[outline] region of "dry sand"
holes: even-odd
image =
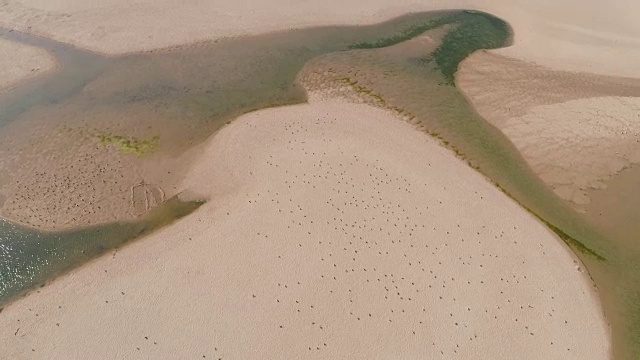
[[[230,124],[203,146],[202,155],[182,186],[194,194],[212,199],[191,216],[114,254],[101,258],[6,307],[0,318],[0,352],[13,359],[147,358],[152,359],[199,358],[428,358],[609,359],[609,331],[592,284],[569,249],[538,221],[431,138],[382,109],[312,96],[312,103],[249,113]]]
[[[0,38],[0,92],[9,89],[21,81],[40,75],[50,70],[54,69],[57,65],[57,61],[47,52],[41,49],[13,42]]]

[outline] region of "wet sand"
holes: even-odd
[[[53,111],[49,109],[30,111],[26,117],[4,126],[0,132],[1,152],[0,169],[6,170],[6,179],[1,189],[6,195],[2,210],[3,216],[24,225],[47,230],[57,230],[136,219],[165,200],[176,195],[175,188],[176,177],[188,166],[190,154],[186,152],[180,159],[182,163],[168,154],[151,152],[139,155],[123,147],[122,140],[105,141],[104,136],[118,124],[119,110],[93,114],[74,121],[78,114],[83,113],[75,106],[68,106],[63,110]],[[158,120],[158,113],[141,109],[129,115],[124,120],[143,123],[145,116]],[[97,128],[91,125],[101,123],[110,125]],[[61,122],[51,121],[56,119],[67,119]],[[128,132],[131,138],[136,139],[132,132]]]
[[[568,41],[573,45],[579,45],[566,47],[568,49],[572,49],[572,57],[579,53],[588,55],[577,58],[588,60],[577,63],[574,61],[566,62],[567,54],[556,54],[549,49],[553,49],[553,44],[558,45],[558,41],[545,42],[541,40],[540,33],[532,35],[526,31],[527,26],[529,30],[536,27],[532,24],[541,25],[530,19],[522,20],[522,16],[515,15],[511,12],[512,17],[507,16],[511,22],[513,18],[515,31],[518,32],[519,28],[525,35],[516,40],[516,46],[509,49],[498,51],[500,53],[518,57],[527,57],[522,54],[537,54],[535,60],[541,63],[559,68],[568,67],[572,69],[589,69],[596,72],[606,72],[611,69],[618,71],[623,74],[630,69],[629,64],[633,63],[634,59],[633,46],[627,46],[633,43],[623,42],[620,47],[620,51],[615,55],[620,58],[619,66],[610,66],[610,62],[603,61],[612,54],[608,53],[600,54],[598,50],[607,45],[612,39],[618,40],[621,38],[615,36],[609,37],[600,37],[601,43],[597,44],[591,43],[587,46],[580,46],[580,41],[573,41],[576,39],[560,39],[560,43]],[[548,32],[542,35],[549,35],[548,30],[558,29],[564,27],[568,34],[577,35],[584,33],[583,29],[576,28],[570,29],[574,25],[569,24],[558,27],[556,24],[544,27]],[[546,51],[542,51],[534,46],[525,50],[526,44],[541,44],[550,45]],[[115,42],[121,46],[127,42],[120,39]],[[577,16],[568,22],[570,23],[581,16]],[[389,13],[383,12],[385,16]]]
[[[591,222],[596,223],[618,239],[624,249],[631,251],[630,257],[634,257],[640,249],[640,243],[636,234],[640,234],[640,214],[637,210],[637,206],[640,202],[640,166],[633,165],[620,172],[609,181],[605,189],[592,189],[587,194],[591,201],[585,207],[585,215]]]
[[[44,286],[59,276],[101,255],[114,256],[129,242],[153,231],[191,213],[202,204],[198,201],[184,201],[173,197],[135,221],[112,223],[104,225],[85,227],[68,231],[44,232],[14,224],[0,218],[0,308],[12,301],[17,301],[22,296],[28,296],[30,291],[36,293]]]
[[[640,80],[580,73],[555,71],[548,68],[486,52],[478,52],[465,61],[457,77],[458,86],[470,100],[482,116],[498,128],[512,141],[535,172],[561,197],[573,203],[581,212],[590,201],[587,192],[591,189],[604,189],[608,180],[624,169],[640,162],[640,122],[638,116],[640,101]]]
[[[306,61],[322,53],[347,49],[348,45],[392,35],[405,28],[448,13],[443,12],[408,16],[371,27],[325,28],[305,30],[294,34],[282,33],[247,38],[187,45],[152,54],[142,54],[108,58],[15,32],[11,33],[18,41],[40,44],[61,56],[63,67],[61,72],[41,80],[38,87],[28,83],[0,100],[3,104],[0,161],[0,190],[3,194],[2,216],[22,224],[47,230],[57,230],[133,219],[159,202],[176,194],[175,187],[189,167],[193,152],[189,150],[238,115],[258,108],[303,102],[305,93],[295,82],[296,75]],[[140,184],[153,188],[151,201],[135,199]],[[308,44],[302,49],[300,43]]]
[[[0,349],[13,358],[74,358],[99,357],[124,358],[383,358],[394,356],[445,358],[449,357],[603,359],[610,358],[608,330],[592,284],[569,249],[533,217],[434,140],[384,110],[337,100],[318,102],[313,94],[309,104],[263,110],[245,115],[220,131],[207,145],[181,187],[211,200],[189,217],[126,248],[116,256],[102,258],[62,278],[21,301],[7,306],[1,316]]]
[[[28,79],[33,78],[55,69],[57,65],[57,61],[49,54],[44,50],[16,43],[0,38],[0,69],[0,91],[5,91],[19,83]]]
[[[639,40],[640,26],[630,14],[640,12],[640,3],[629,0],[619,0],[611,4],[595,1],[566,0],[560,3],[553,0],[530,1],[526,0],[435,0],[417,2],[410,0],[376,1],[364,6],[357,0],[330,1],[321,3],[307,2],[293,3],[277,0],[252,4],[250,9],[245,3],[227,0],[214,3],[204,3],[198,0],[183,1],[177,9],[171,0],[158,0],[134,3],[124,0],[112,0],[96,3],[72,0],[7,0],[0,14],[0,24],[24,31],[42,35],[102,53],[117,54],[154,50],[198,41],[314,26],[335,25],[368,25],[388,20],[406,13],[447,9],[474,9],[488,12],[508,20],[518,35],[514,47],[498,51],[509,56],[563,70],[592,72],[620,76],[635,76],[640,58]],[[178,30],[166,31],[167,25]]]

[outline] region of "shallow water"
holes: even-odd
[[[409,27],[427,22],[438,16],[455,14],[451,12],[412,15],[374,26],[360,27],[331,27],[302,30],[195,44],[149,53],[110,58],[83,52],[65,45],[16,33],[2,35],[46,48],[58,55],[63,67],[61,71],[29,82],[0,97],[0,125],[28,119],[34,111],[49,111],[51,124],[80,124],[116,134],[133,134],[139,138],[160,135],[159,152],[178,155],[207,138],[228,121],[241,114],[256,109],[305,101],[305,93],[295,81],[297,75],[307,62],[323,54],[331,54],[318,60],[337,73],[342,80],[356,81],[384,100],[384,104],[412,115],[429,132],[439,137],[526,207],[606,258],[605,263],[578,252],[599,287],[607,314],[613,325],[615,352],[619,359],[640,356],[640,345],[634,335],[640,334],[639,251],[625,252],[618,244],[630,241],[631,235],[614,233],[576,213],[548,189],[528,167],[513,145],[496,129],[480,118],[455,87],[451,86],[430,60],[427,51],[421,56],[400,46],[376,50],[349,50],[350,45],[371,42],[401,34]],[[4,221],[0,226],[2,277],[23,285],[37,285],[50,276],[64,271],[69,264],[83,262],[88,251],[96,256],[150,228],[143,224],[115,224],[81,231],[49,235],[20,228]],[[12,284],[0,289],[0,301],[21,292]],[[624,219],[610,216],[609,221],[613,226]],[[93,115],[108,113],[112,121]]]
[[[425,131],[439,138],[474,167],[494,181],[504,190],[528,209],[607,260],[601,261],[572,247],[579,257],[584,261],[599,289],[608,320],[612,323],[614,350],[617,359],[635,359],[640,350],[640,251],[640,237],[637,206],[640,194],[638,190],[638,168],[627,169],[609,184],[609,190],[594,193],[588,216],[576,213],[571,206],[554,194],[532,171],[510,141],[499,131],[481,118],[458,91],[447,83],[427,55],[433,44],[423,43],[423,54],[416,56],[416,40],[389,47],[329,54],[315,59],[308,63],[301,77],[309,85],[327,89],[350,85],[352,93],[358,93],[370,104],[392,109],[407,118]],[[590,215],[600,208],[600,215],[596,218]],[[317,74],[329,74],[319,79]]]
[[[606,233],[612,235],[621,240],[620,245],[635,253],[640,252],[640,212],[638,208],[640,201],[640,163],[623,170],[606,183],[607,188],[590,190],[587,195],[591,200],[590,204],[585,205],[586,215],[590,222],[598,224],[601,228],[606,229]]]
[[[14,299],[35,286],[44,285],[46,281],[96,257],[121,246],[132,239],[143,235],[190,213],[200,206],[200,202],[184,202],[174,199],[165,203],[140,220],[129,223],[118,223],[84,229],[58,232],[43,232],[18,226],[0,218],[0,305]]]
[[[0,27],[0,35],[3,39],[22,43],[47,50],[60,64],[60,68],[40,77],[25,82],[5,93],[0,95],[0,126],[16,118],[30,108],[36,106],[53,106],[79,91],[102,71],[109,62],[108,58],[100,56],[51,40],[10,30]]]
[[[303,102],[306,98],[303,90],[295,82],[295,76],[308,60],[322,53],[347,49],[349,45],[392,35],[403,29],[453,12],[436,12],[406,16],[380,25],[361,27],[329,27],[193,44],[157,52],[113,57],[107,57],[80,50],[68,45],[26,34],[0,29],[3,38],[43,48],[51,52],[61,64],[60,70],[26,82],[0,95],[0,129],[7,138],[20,137],[37,149],[42,138],[31,139],[27,129],[6,126],[14,122],[22,122],[55,132],[58,126],[96,128],[105,133],[134,135],[142,138],[159,135],[161,139],[159,153],[177,155],[205,139],[231,119],[245,112],[265,107]],[[184,207],[191,208],[192,203],[180,205],[167,204],[158,211],[169,210],[159,220],[154,216],[131,223],[114,223],[81,230],[50,233],[37,231],[2,220],[0,231],[2,251],[0,255],[0,305],[44,281],[170,221],[184,215]],[[16,166],[22,168],[37,168],[37,160],[22,157]],[[62,152],[68,144],[61,142],[58,156],[77,157],[76,153]],[[0,175],[8,182],[15,169],[0,169]],[[46,142],[58,141],[47,137]]]

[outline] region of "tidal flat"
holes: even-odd
[[[549,224],[551,229],[565,239],[585,263],[599,290],[607,316],[612,323],[614,347],[617,358],[632,358],[640,353],[640,308],[640,274],[637,270],[640,250],[621,247],[621,243],[630,243],[637,234],[612,234],[574,211],[543,184],[505,136],[479,116],[456,88],[454,75],[460,62],[473,51],[508,46],[511,34],[507,24],[484,13],[453,11],[411,15],[374,26],[358,27],[327,27],[200,43],[152,52],[111,58],[87,53],[42,39],[37,41],[16,33],[13,39],[51,48],[62,64],[62,71],[34,80],[0,97],[3,147],[0,151],[3,161],[5,216],[34,227],[48,225],[34,217],[23,217],[25,202],[27,213],[44,211],[49,225],[63,228],[128,220],[132,217],[129,189],[141,180],[158,185],[171,197],[171,187],[180,179],[179,169],[169,176],[152,170],[154,162],[181,157],[238,115],[257,109],[305,102],[306,96],[296,79],[307,70],[332,74],[314,81],[348,87],[377,104],[408,118],[424,131],[435,136],[525,207]],[[59,155],[57,160],[70,159],[68,137],[52,137],[62,126],[86,133],[124,134],[141,139],[158,138],[157,150],[148,157],[131,158],[133,154],[115,154],[106,150],[95,136],[76,136],[73,141],[86,142],[89,157],[109,166],[119,187],[101,188],[108,181],[83,168],[82,160],[74,167],[46,168],[46,177],[67,177],[79,203],[84,203],[74,221],[70,221],[64,209],[47,209],[38,195],[59,196],[58,203],[68,201],[70,194],[47,188],[48,181],[27,182],[20,179],[34,178],[34,169],[41,169],[52,160],[43,157],[37,143],[44,140],[50,147],[46,150]],[[403,43],[442,26],[450,26],[430,52],[403,48]],[[7,223],[7,242],[21,239],[20,228]],[[38,123],[38,138],[26,133],[19,123]],[[36,149],[34,155],[26,158],[22,155],[27,147]],[[106,201],[119,203],[118,208],[100,206]],[[9,246],[3,261],[15,258]],[[138,230],[123,231],[130,238],[138,235]],[[94,253],[109,251],[107,246]],[[119,217],[111,218],[117,208]],[[116,167],[127,160],[127,166]]]
[[[0,220],[0,287],[0,306],[16,299],[31,289],[43,286],[54,278],[96,257],[109,253],[115,257],[118,249],[130,241],[165,226],[197,209],[203,203],[195,201],[182,201],[175,198],[167,201],[138,220],[56,232],[45,232],[22,227],[4,219]]]

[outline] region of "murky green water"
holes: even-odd
[[[27,82],[0,96],[0,127],[9,121],[16,118],[27,110],[35,106],[55,106],[79,91],[105,69],[105,66],[110,62],[107,58],[76,49],[71,46],[35,36],[0,28],[0,34],[4,39],[23,43],[45,49],[55,57],[62,66],[51,74]]]
[[[77,230],[54,232],[43,232],[18,226],[0,218],[0,305],[14,299],[34,287],[44,285],[46,281],[96,257],[121,246],[133,239],[148,233],[192,212],[200,206],[200,202],[183,202],[173,198],[157,208],[142,219],[129,223],[117,223]]]
[[[160,135],[160,150],[179,154],[208,137],[228,121],[245,112],[260,108],[303,102],[305,93],[295,82],[296,76],[307,62],[321,55],[332,53],[336,62],[358,70],[359,74],[349,73],[350,81],[360,81],[388,104],[416,117],[429,132],[440,137],[519,202],[569,236],[606,259],[602,261],[579,251],[600,290],[607,315],[612,322],[615,352],[618,359],[640,359],[640,253],[623,250],[618,244],[630,241],[636,234],[611,234],[576,213],[550,191],[528,167],[513,145],[496,129],[479,117],[451,81],[458,62],[476,48],[493,48],[508,43],[508,39],[493,31],[509,28],[499,20],[475,13],[444,12],[411,15],[378,25],[365,27],[329,27],[294,31],[190,45],[160,52],[109,58],[87,53],[59,44],[14,33],[6,35],[53,51],[63,64],[63,71],[25,84],[0,98],[0,125],[21,119],[34,109],[80,109],[73,118],[52,117],[53,122],[84,122],[108,132],[132,134],[141,138]],[[0,288],[0,302],[27,287],[41,283],[47,277],[64,271],[74,264],[106,251],[154,227],[143,222],[133,224],[117,224],[86,230],[48,235],[19,228],[6,222],[0,223],[0,269],[2,277],[14,282]],[[434,52],[423,56],[405,56],[404,51],[380,51],[375,48],[397,44],[431,28],[453,21],[463,30],[441,40],[443,45]],[[123,120],[104,123],[92,123],[89,114],[115,109],[124,115],[137,112],[141,108],[153,108],[157,116],[138,118],[135,124]]]
[[[474,167],[494,181],[498,186],[537,216],[570,245],[585,263],[598,287],[608,319],[612,324],[614,352],[617,359],[640,359],[640,254],[638,246],[640,239],[636,224],[628,224],[627,220],[637,218],[636,194],[620,194],[616,197],[602,195],[606,200],[620,203],[607,205],[617,211],[604,214],[596,221],[576,212],[565,202],[554,194],[533,172],[510,141],[498,130],[480,117],[452,83],[434,55],[446,45],[446,35],[437,50],[415,56],[415,48],[409,49],[409,42],[379,49],[375,46],[358,47],[369,49],[329,54],[312,60],[305,71],[331,74],[329,81],[350,85],[354,91],[372,99],[373,104],[393,109],[404,116],[411,117],[429,133],[439,138]],[[455,47],[476,46],[488,33],[480,32],[480,39],[475,38],[479,33],[466,33],[466,39],[456,35]],[[496,42],[488,41],[492,47]],[[632,186],[626,186],[629,192]]]
[[[195,44],[162,51],[118,57],[102,57],[45,39],[35,38],[14,32],[4,34],[5,38],[27,42],[53,52],[62,62],[62,72],[25,84],[0,99],[0,125],[19,118],[29,110],[47,108],[64,112],[60,109],[75,107],[83,110],[73,118],[55,119],[51,121],[83,122],[107,130],[160,134],[162,140],[169,139],[178,152],[206,138],[227,122],[243,113],[260,108],[304,102],[305,93],[294,81],[297,74],[308,60],[321,54],[348,49],[350,45],[390,36],[403,30],[456,12],[437,12],[411,15],[378,25],[361,27],[330,27],[301,30]],[[137,124],[118,124],[92,123],[89,114],[116,109],[123,114],[135,113],[141,107],[154,108],[158,117],[137,119]]]

